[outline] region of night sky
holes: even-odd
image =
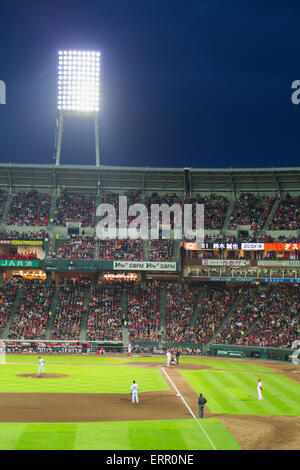
[[[57,54],[58,49],[92,49],[101,51],[100,157],[102,165],[213,168],[300,166],[300,107],[291,102],[291,83],[300,78],[300,1],[186,0],[118,0],[26,1],[0,0],[0,80],[5,81],[7,89],[7,103],[0,106],[0,162],[53,164],[55,125],[56,118]],[[93,123],[86,120],[70,120],[65,125],[61,164],[94,164]]]

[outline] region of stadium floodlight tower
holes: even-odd
[[[95,141],[96,166],[100,166],[99,139],[99,116],[100,82],[100,51],[72,50],[60,50],[58,53],[58,73],[57,96],[57,102],[58,116],[56,126],[56,166],[60,165],[63,128],[64,119],[69,117],[90,118],[94,119]]]

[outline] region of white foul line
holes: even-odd
[[[199,426],[206,437],[210,443],[214,450],[216,450],[216,448],[205,430],[202,426],[189,406],[169,376],[166,372],[162,366],[162,370],[168,379],[171,383],[177,393],[177,396],[179,396]]]

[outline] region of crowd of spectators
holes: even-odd
[[[37,260],[38,258],[36,253],[28,252],[30,253],[11,253],[4,252],[0,253],[0,259],[3,260]]]
[[[227,212],[229,205],[229,200],[221,195],[212,194],[208,196],[198,195],[191,197],[186,197],[184,201],[185,204],[193,204],[193,222],[193,228],[196,228],[196,204],[204,204],[204,229],[208,230],[220,230],[223,228]]]
[[[170,238],[172,239],[164,240],[149,240],[148,251],[149,260],[152,261],[172,261],[174,257],[174,239]]]
[[[99,259],[108,261],[109,260],[119,260],[136,261],[140,261],[144,259],[143,246],[143,241],[140,239],[132,239],[129,238],[125,239],[121,239],[99,240]]]
[[[91,260],[94,258],[95,240],[95,236],[81,236],[77,235],[71,237],[69,236],[67,241],[57,242],[60,245],[55,248],[53,252],[52,257],[56,259],[84,259]]]
[[[96,206],[95,208],[96,201],[95,196],[79,193],[75,193],[69,192],[65,190],[57,200],[56,203],[56,208],[55,212],[53,216],[53,225],[58,226],[66,226],[68,222],[74,222],[81,223],[81,227],[95,226],[95,216]]]
[[[60,293],[52,326],[51,336],[53,340],[75,340],[79,339],[83,309],[85,291],[84,287],[77,283],[65,279],[59,288]]]
[[[234,230],[240,225],[245,226],[249,226],[255,236],[265,223],[276,198],[274,195],[266,194],[243,193],[234,201],[232,214],[231,214],[229,222],[229,229]]]
[[[0,220],[2,220],[3,215],[5,208],[7,197],[7,192],[1,189],[0,190]]]
[[[269,230],[299,230],[300,226],[300,195],[296,198],[291,197],[288,193],[285,199],[280,200],[279,204],[270,225]]]
[[[50,194],[40,193],[35,190],[28,191],[22,190],[15,194],[14,194],[6,224],[8,225],[27,226],[44,226],[48,225],[51,200]]]
[[[228,322],[222,330],[222,331],[218,333],[214,340],[215,343],[233,344],[235,343],[239,344],[246,340],[248,331],[254,323],[263,313],[268,307],[268,291],[258,289],[257,286],[246,286],[239,292],[243,293],[242,297],[235,310],[232,314]]]
[[[299,339],[300,329],[300,325],[298,316],[300,312],[299,303],[299,288],[292,286],[285,286],[277,289],[271,289],[269,293],[269,304],[263,313],[261,313],[259,320],[250,331],[248,336],[249,338],[248,344],[254,346],[272,347],[291,348],[293,340]]]
[[[195,335],[195,329],[192,324],[193,316],[195,312],[200,291],[198,287],[192,287],[191,289],[183,290],[183,288],[173,286],[173,288],[167,290],[166,319],[166,338],[168,342],[175,342],[188,341],[197,342],[197,339]]]
[[[101,285],[96,288],[92,287],[90,294],[89,308],[87,326],[87,337],[88,341],[122,341],[122,317],[120,301],[120,296],[122,288],[121,285],[115,283],[110,285],[106,284]]]
[[[159,303],[160,297],[160,290],[156,286],[156,285],[150,282],[143,288],[137,286],[130,289],[127,288],[127,304],[128,324],[130,340],[133,341],[157,341],[160,325],[160,307]]]
[[[38,241],[42,241],[46,239],[48,239],[49,235],[44,229],[40,229],[42,230],[31,232],[29,231],[25,232],[21,232],[14,230],[4,231],[0,231],[0,240],[22,240],[31,241],[29,240]]]
[[[196,338],[197,342],[206,343],[211,340],[223,320],[228,314],[238,295],[238,289],[234,286],[226,288],[227,289],[222,288],[206,286],[204,294],[200,297],[197,305],[198,313],[194,333],[194,338]]]
[[[290,348],[293,341],[299,337],[300,332],[299,317],[299,291],[298,287],[292,286],[270,286],[262,290],[258,286],[253,286],[244,289],[243,297],[229,321],[223,329],[217,336],[214,341],[215,343],[236,344],[250,346],[275,347]]]
[[[16,294],[18,287],[17,283],[11,282],[5,282],[0,288],[0,332],[3,332],[6,326],[8,318],[11,313]]]
[[[110,204],[114,207],[115,211],[116,219],[116,227],[119,227],[119,196],[127,196],[127,209],[134,204],[141,203],[141,190],[127,190],[124,194],[118,193],[114,193],[103,189],[101,192],[101,204]],[[128,226],[133,219],[140,214],[138,214],[133,216],[126,214]]]
[[[46,335],[46,330],[49,318],[50,307],[54,292],[53,288],[46,287],[43,281],[35,280],[28,281],[24,279],[23,284],[23,292],[15,315],[9,331],[8,338],[11,339],[45,339]]]

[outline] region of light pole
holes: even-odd
[[[94,120],[95,145],[95,156],[96,166],[100,167],[99,134],[100,69],[100,51],[62,50],[58,52],[58,70],[57,101],[58,117],[56,123],[56,135],[55,144],[56,150],[55,154],[56,162],[56,166],[59,166],[61,161],[61,151],[63,131],[64,119],[70,117],[89,118]]]

